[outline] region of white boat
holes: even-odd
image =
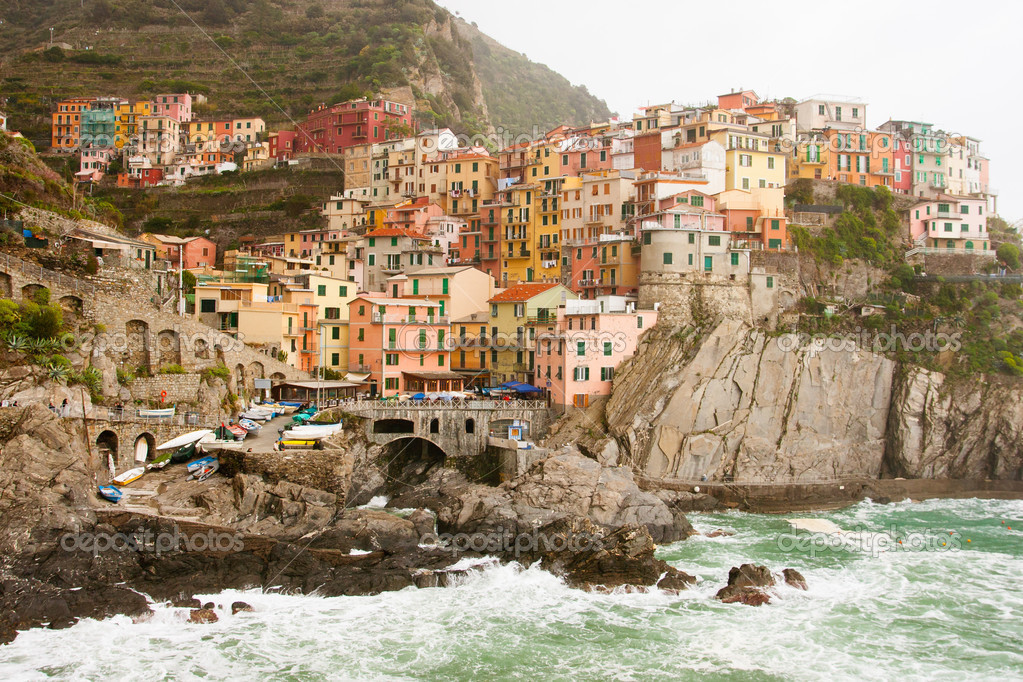
[[[254,421],[266,421],[272,418],[274,413],[271,411],[259,409],[250,409],[240,414],[240,417]]]
[[[146,472],[146,467],[138,467],[124,472],[113,479],[112,479],[111,483],[118,486],[129,484],[142,477]]]
[[[250,433],[254,433],[258,434],[262,427],[255,422],[249,419],[244,418],[239,420],[239,425],[243,428]]]
[[[338,426],[310,427],[298,427],[284,431],[282,435],[282,439],[287,440],[321,440],[332,436],[342,431],[339,424]]]
[[[202,441],[198,445],[198,449],[205,453],[211,453],[224,450],[239,451],[245,447],[242,441],[234,440],[235,441],[217,440]]]
[[[213,433],[211,429],[205,429],[187,433],[157,446],[157,450],[177,449],[186,445],[196,442]]]
[[[172,417],[175,413],[175,408],[156,409],[142,409],[138,410],[139,416],[145,418],[155,418]]]

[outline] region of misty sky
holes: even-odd
[[[604,0],[517,0],[513,4],[483,0],[436,0],[505,45],[553,68],[575,84],[582,84],[627,119],[637,106],[671,101],[699,104],[737,87],[755,90],[762,98],[804,98],[821,93],[858,97],[867,102],[868,127],[874,128],[890,118],[927,121],[944,130],[982,139],[982,151],[991,161],[991,187],[999,192],[998,212],[1010,222],[1023,217],[1023,200],[1015,189],[1023,180],[1023,165],[1013,165],[1023,154],[1023,144],[1014,112],[1023,99],[1016,83],[1021,72],[1020,46],[1023,4],[1001,0],[909,2],[867,0],[854,4],[785,0],[771,3],[736,0],[718,5],[679,0],[648,0],[638,3]]]

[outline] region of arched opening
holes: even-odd
[[[276,372],[271,375],[271,380],[276,381],[284,381],[286,378],[285,374],[280,372]]]
[[[77,296],[68,295],[59,299],[59,304],[65,314],[65,317],[69,317],[73,320],[81,319],[83,311],[83,300]]]
[[[475,434],[475,422],[473,418],[468,418],[465,422],[465,432],[468,434]]]
[[[414,423],[410,420],[400,419],[382,419],[374,422],[373,431],[376,434],[392,434],[415,433]]]
[[[116,465],[118,450],[118,436],[114,431],[108,430],[104,430],[98,436],[96,440],[96,444],[99,456],[104,463],[112,460]]]
[[[380,462],[386,464],[388,475],[388,489],[393,494],[398,494],[410,487],[423,483],[434,470],[444,466],[447,454],[433,442],[420,438],[399,438],[385,446],[380,458]]]
[[[435,418],[431,420],[429,430],[431,434],[439,434],[439,419]]]
[[[6,273],[0,273],[0,297],[8,298],[12,298],[13,289],[12,286],[12,281],[10,275]]]
[[[134,447],[134,459],[136,463],[142,463],[147,461],[153,457],[156,445],[154,435],[147,433],[142,433],[136,439]]]
[[[23,301],[28,302],[35,301],[38,293],[47,288],[38,284],[28,284],[21,287],[21,292]]]
[[[197,339],[195,342],[193,351],[196,359],[206,360],[210,359],[210,351],[209,344],[203,339]]]
[[[142,320],[131,320],[126,323],[125,356],[125,362],[132,368],[144,368],[147,372],[151,369],[149,352],[150,348],[149,331],[149,326],[147,322]]]
[[[966,250],[974,250],[974,243],[971,241],[966,241],[965,246]]]
[[[157,346],[159,353],[159,363],[161,366],[169,364],[181,364],[181,357],[179,340],[179,336],[176,331],[164,329],[158,333],[157,342]]]
[[[254,379],[258,378],[261,379],[265,377],[265,369],[262,363],[257,361],[249,364],[248,369],[250,376]]]
[[[238,364],[235,369],[236,391],[238,394],[242,394],[246,389],[245,369],[242,364]]]

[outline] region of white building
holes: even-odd
[[[803,100],[796,105],[796,114],[797,124],[800,131],[831,129],[851,130],[858,129],[867,130],[866,115],[867,104],[859,99],[846,97],[837,97],[817,95],[809,99]]]

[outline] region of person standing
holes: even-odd
[[[61,404],[61,410],[60,415],[65,418],[69,416],[70,412],[70,407],[69,402],[66,397]]]

